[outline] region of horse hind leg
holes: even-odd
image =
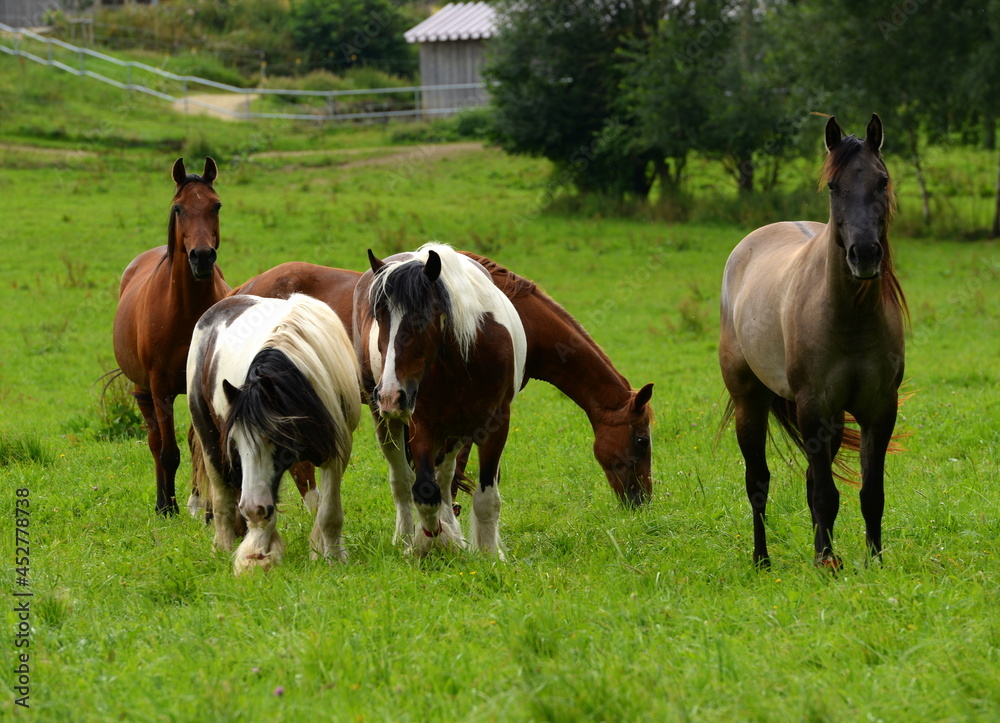
[[[769,408],[774,395],[761,384],[755,393],[733,398],[737,441],[745,461],[745,486],[752,513],[754,541],[753,561],[756,566],[766,568],[771,565],[766,542],[766,509],[769,491],[770,473],[766,459],[766,449]]]
[[[500,460],[507,436],[507,428],[504,424],[501,429],[491,435],[479,445],[479,482],[473,494],[473,513],[470,520],[472,542],[477,549],[487,554],[498,556],[501,561],[505,559],[499,532],[499,518],[502,505],[499,488],[500,472]]]
[[[205,465],[204,455],[200,440],[193,425],[189,427],[188,438],[188,445],[192,462],[191,492],[187,504],[188,513],[195,519],[202,515],[206,524],[210,522],[212,518],[211,497],[208,486],[208,475]]]
[[[345,562],[348,558],[348,553],[343,541],[342,535],[344,515],[341,497],[341,483],[346,464],[346,458],[329,461],[327,465],[321,467],[321,478],[322,484],[319,490],[316,516],[310,537],[312,559],[325,558]]]
[[[455,444],[443,453],[435,469],[435,478],[441,492],[442,500],[442,505],[440,513],[441,524],[450,529],[452,537],[458,539],[463,538],[462,530],[457,518],[453,484],[456,470],[461,454],[465,449],[460,444]]]
[[[288,471],[294,481],[306,508],[314,515],[317,513],[319,502],[319,493],[317,490],[315,475],[315,466],[308,462],[299,462],[292,465]]]

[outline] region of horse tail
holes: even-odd
[[[860,486],[859,472],[849,459],[861,453],[861,436],[857,421],[852,415],[845,414],[840,447],[833,461],[835,477],[853,486]],[[778,423],[784,433],[785,438],[801,451],[805,453],[807,444],[798,425],[797,403],[776,395],[771,403],[770,414]],[[731,422],[735,414],[735,406],[731,396],[725,408],[716,437],[718,439]],[[899,453],[905,450],[897,441],[906,434],[894,434],[887,450],[891,454]],[[899,396],[898,405],[901,406],[913,394],[905,394]],[[769,429],[769,437],[774,441]]]

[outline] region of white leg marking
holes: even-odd
[[[284,556],[284,542],[276,528],[277,512],[275,512],[265,524],[251,526],[236,552],[234,562],[234,572],[238,575],[257,567],[266,570],[279,564]]]
[[[396,509],[396,524],[393,540],[394,544],[402,543],[408,547],[412,541],[414,532],[412,513],[412,487],[415,476],[406,459],[404,445],[405,426],[401,421],[376,417],[375,422],[376,433],[380,448],[389,466],[389,480]]]
[[[316,489],[310,489],[302,499],[303,503],[312,515],[316,515],[319,505],[320,495]]]
[[[345,465],[340,460],[332,460],[321,468],[321,473],[318,509],[310,537],[311,545],[311,559],[322,557],[346,563],[349,554],[343,542],[342,534],[344,514],[341,499],[341,483]]]
[[[495,479],[494,484],[483,490],[477,485],[473,495],[473,514],[471,518],[471,534],[473,545],[482,552],[498,555],[501,560],[505,560],[499,533],[499,518],[501,507],[501,500],[498,486]]]

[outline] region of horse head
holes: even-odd
[[[649,403],[654,386],[650,382],[631,395],[625,406],[611,418],[594,425],[595,435],[594,454],[605,473],[610,485],[624,506],[635,507],[648,502],[652,495],[651,466],[651,446],[650,427],[652,412]]]
[[[880,152],[883,140],[883,126],[879,117],[873,114],[863,141],[853,136],[845,136],[837,121],[831,116],[826,127],[826,146],[828,153],[823,175],[829,189],[832,233],[838,244],[844,249],[846,263],[853,277],[860,280],[874,279],[880,275],[886,252],[887,230],[893,203],[890,179]]]
[[[187,175],[182,158],[177,159],[173,167],[172,174],[176,187],[171,213],[168,237],[168,253],[172,254],[176,248],[181,248],[189,263],[195,281],[202,281],[213,277],[220,239],[219,224],[219,211],[222,205],[212,185],[218,174],[217,165],[211,157],[207,157],[203,174]]]
[[[369,296],[370,309],[378,329],[378,354],[382,361],[380,378],[375,389],[375,396],[381,417],[407,420],[413,413],[420,384],[427,369],[437,356],[442,342],[444,318],[449,307],[447,290],[439,280],[442,264],[437,252],[429,251],[426,263],[415,259],[387,263],[379,259],[369,250],[369,260],[374,277]]]

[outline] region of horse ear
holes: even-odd
[[[825,143],[828,151],[832,151],[833,147],[843,138],[844,132],[836,121],[834,116],[830,116],[825,131]]]
[[[440,275],[442,269],[442,265],[440,257],[435,251],[431,250],[428,253],[428,259],[424,267],[424,272],[428,279],[432,282],[436,281]]]
[[[240,394],[240,390],[228,381],[229,380],[224,379],[222,385],[223,391],[228,402],[232,405]]]
[[[206,157],[205,168],[202,177],[207,184],[211,185],[218,176],[218,168],[216,162],[210,157]]]
[[[865,141],[871,150],[877,153],[880,151],[883,143],[883,125],[881,119],[877,114],[873,113],[870,121],[867,127]]]
[[[183,161],[183,158],[178,158],[173,166],[172,173],[173,179],[178,186],[182,185],[186,181],[187,175]]]
[[[650,401],[653,391],[654,383],[646,383],[636,394],[633,404],[634,411],[638,412]]]
[[[372,271],[376,273],[380,270],[386,265],[385,262],[379,259],[375,256],[370,248],[367,251],[368,257]]]

